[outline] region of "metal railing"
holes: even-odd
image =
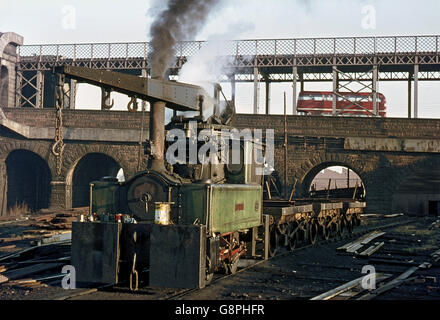
[[[234,56],[270,56],[291,55],[295,56],[306,55],[361,55],[396,54],[413,54],[426,53],[439,54],[439,42],[440,36],[385,36],[383,37],[358,37],[324,38],[278,39],[243,40],[226,41],[222,42],[190,41],[176,43],[175,48],[176,58],[194,56],[200,50],[209,49],[213,55]],[[140,59],[147,60],[151,47],[148,42],[131,42],[129,43],[108,43],[24,45],[19,47],[19,56],[21,61],[56,62],[66,60],[83,60]]]

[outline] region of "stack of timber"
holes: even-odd
[[[6,255],[2,253],[9,253],[17,251],[28,245],[39,245],[54,242],[66,241],[71,239],[71,229],[73,221],[77,221],[81,211],[68,211],[61,213],[49,213],[29,216],[27,220],[13,221],[3,227],[9,232],[3,232],[3,237],[0,237],[0,258]]]
[[[360,256],[368,257],[380,249],[384,244],[384,242],[378,242],[364,250],[358,253],[358,251],[373,240],[382,236],[386,233],[381,231],[377,230],[365,235],[354,241],[346,244],[336,249],[338,250],[356,254]]]
[[[34,222],[31,226],[39,229],[40,230],[70,230],[72,226],[72,222],[77,221],[78,213],[61,213],[55,214],[55,213],[38,217],[32,218]]]

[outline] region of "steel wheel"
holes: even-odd
[[[311,222],[308,227],[309,228],[308,232],[309,236],[309,240],[310,244],[314,245],[316,243],[318,234],[318,226],[315,222]]]
[[[292,233],[294,234],[289,235],[288,247],[290,251],[294,251],[294,250],[296,247],[298,240],[298,233],[296,232]]]
[[[289,241],[290,227],[288,224],[282,224],[280,225],[279,226],[279,232],[278,239],[279,245],[282,245],[287,247],[289,245]]]
[[[347,232],[347,228],[346,223],[347,223],[345,219],[346,218],[342,219],[341,218],[340,225],[340,237],[343,238],[346,236]]]
[[[342,239],[342,230],[343,228],[342,223],[343,225],[342,219],[339,219],[335,224],[336,231],[336,235],[338,239]]]
[[[330,230],[324,225],[322,225],[321,228],[321,234],[324,240],[328,240],[330,236]]]
[[[347,223],[347,230],[350,235],[353,233],[353,220],[348,220]]]

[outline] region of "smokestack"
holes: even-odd
[[[150,120],[149,135],[151,143],[153,147],[152,154],[153,157],[150,162],[150,169],[161,172],[165,171],[164,160],[164,145],[165,135],[164,131],[165,111],[165,102],[156,102],[152,104],[150,112]]]
[[[153,23],[150,30],[151,39],[150,43],[152,50],[149,56],[152,68],[152,78],[163,78],[165,72],[169,64],[175,58],[174,46],[178,41],[191,40],[195,37],[204,23],[210,11],[220,0],[169,0],[165,9],[156,19]]]
[[[173,60],[175,56],[174,47],[178,41],[189,40],[195,36],[207,18],[209,10],[213,8],[220,0],[169,0],[165,9],[156,19],[152,25],[150,31],[151,39],[150,43],[152,51],[149,55],[151,66],[151,74],[153,79],[163,79],[166,71],[169,65]],[[161,102],[156,102],[151,106],[150,115],[150,139],[153,146],[153,158],[150,163],[150,169],[160,171],[165,171],[164,158],[165,103]]]

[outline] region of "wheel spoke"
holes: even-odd
[[[328,240],[330,235],[329,236],[330,230],[325,226],[327,225],[322,225],[321,228],[321,234],[324,240]]]
[[[298,234],[299,233],[295,232],[289,236],[289,240],[288,245],[290,251],[294,251],[294,250],[296,247],[298,240]]]
[[[309,225],[309,242],[313,245],[315,244],[317,239],[318,233],[318,226],[315,222],[311,222]]]

